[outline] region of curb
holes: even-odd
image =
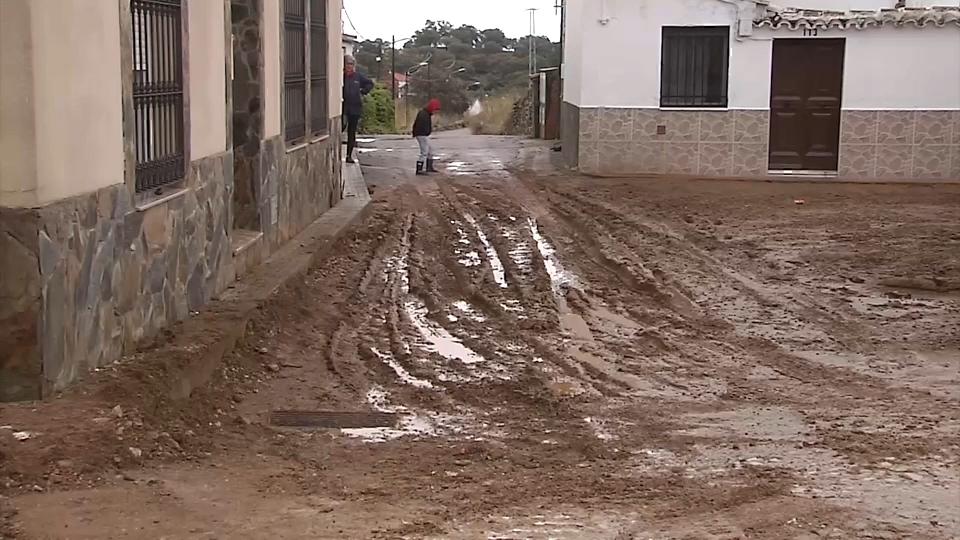
[[[286,283],[307,273],[314,263],[328,254],[330,249],[350,228],[369,214],[371,200],[359,164],[342,163],[343,198],[334,206],[297,235],[289,240],[267,259],[254,268],[217,300],[207,305],[198,316],[184,322],[178,330],[177,342],[198,343],[197,358],[172,375],[168,397],[175,402],[186,400],[198,389],[208,383],[226,356],[231,354],[246,332],[247,324],[256,311]]]

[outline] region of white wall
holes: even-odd
[[[225,5],[221,0],[202,0],[189,3],[188,15],[189,35],[188,53],[190,116],[190,159],[194,160],[223,152],[227,149],[226,127],[225,32]]]
[[[0,204],[12,206],[36,206],[124,182],[124,163],[122,128],[122,101],[120,79],[120,46],[119,3],[114,1],[60,0],[54,2],[23,0],[0,0],[0,34],[0,73],[2,98],[0,102]]]
[[[661,26],[669,25],[735,25],[736,5],[714,0],[570,0],[583,12],[578,24],[582,32],[579,47],[568,41],[567,48],[580,50],[583,60],[578,71],[572,64],[564,75],[571,79],[565,86],[567,100],[582,107],[659,107]],[[818,37],[844,37],[846,42],[843,107],[847,109],[960,109],[960,27],[952,25],[942,28],[884,27],[861,30],[820,30]],[[731,37],[729,108],[766,109],[769,105],[770,69],[773,38],[802,38],[801,31],[763,29],[754,30],[754,35],[741,41]],[[893,3],[874,0],[793,0],[788,4],[815,7],[871,9]],[[576,50],[567,54],[568,61],[575,60]],[[605,25],[598,22],[602,18],[610,19]]]
[[[281,18],[281,7],[280,0],[263,0],[263,27],[262,31],[264,67],[264,103],[263,107],[264,123],[264,137],[269,138],[279,135],[281,131],[281,113],[282,71],[280,46]]]
[[[563,83],[563,100],[576,105],[581,105],[582,97],[581,93],[582,87],[581,83],[583,75],[582,57],[583,53],[583,26],[589,23],[583,19],[583,12],[582,5],[585,0],[567,0],[565,4],[564,54],[562,71]]]

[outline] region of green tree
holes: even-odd
[[[377,83],[371,92],[363,97],[363,114],[359,128],[360,132],[366,134],[396,133],[394,106],[390,90]]]

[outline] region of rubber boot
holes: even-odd
[[[432,158],[427,158],[426,163],[426,172],[429,173],[435,173],[439,172],[434,168],[434,159]]]
[[[416,168],[416,175],[426,175],[426,173],[424,167],[424,162],[422,161],[417,161]]]

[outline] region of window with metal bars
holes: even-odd
[[[283,109],[285,128],[285,138],[288,143],[296,144],[305,138],[306,130],[307,67],[306,62],[307,37],[306,30],[306,0],[284,0],[284,55],[283,59],[284,81]]]
[[[327,134],[329,117],[328,104],[328,64],[327,7],[327,0],[310,0],[310,112],[311,120],[310,124],[311,132],[315,135]]]
[[[660,107],[727,107],[728,103],[729,26],[708,26],[703,27],[662,27],[661,83]]]
[[[185,175],[184,88],[181,0],[131,0],[133,51],[133,97],[135,124],[136,192],[143,192],[158,188],[183,179]]]

